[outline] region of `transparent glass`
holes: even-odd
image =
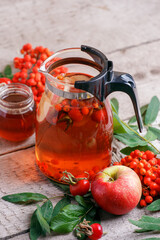
[[[92,95],[79,89],[75,89],[74,86],[75,81],[83,80],[87,81],[99,73],[95,68],[80,63],[68,64],[64,64],[61,66],[53,66],[55,62],[60,59],[64,59],[70,55],[79,57],[80,53],[81,53],[79,49],[70,49],[61,51],[52,56],[42,65],[41,69],[46,76],[46,87],[38,108],[36,120],[36,162],[42,172],[48,177],[56,181],[61,182],[61,178],[65,170],[72,173],[75,176],[81,175],[87,173],[91,179],[95,173],[110,165],[111,161],[111,146],[113,131],[113,124],[112,113],[109,101],[107,99],[103,102],[101,102]],[[85,58],[90,58],[86,53]]]
[[[1,84],[0,87],[0,137],[10,141],[14,141],[16,142],[25,140],[33,134],[35,130],[35,105],[32,92],[30,88],[27,86],[23,84],[17,83],[14,83],[10,84]]]

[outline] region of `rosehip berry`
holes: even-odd
[[[70,185],[70,191],[73,196],[79,195],[82,196],[86,194],[89,190],[90,186],[90,183],[88,179],[81,179],[83,180],[79,180],[76,184],[72,185]],[[80,176],[78,177],[76,178],[78,178],[82,177]]]
[[[91,225],[93,233],[91,236],[88,236],[89,239],[93,240],[97,240],[101,238],[103,234],[103,230],[101,225],[97,223],[94,223]]]

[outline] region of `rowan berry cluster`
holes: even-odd
[[[49,51],[49,49],[42,46],[38,46],[34,48],[32,48],[32,44],[28,43],[24,45],[20,51],[23,56],[22,58],[18,57],[14,57],[14,67],[20,70],[20,71],[15,73],[13,77],[12,82],[16,83],[19,82],[27,85],[31,87],[33,92],[35,102],[38,104],[41,99],[42,93],[44,92],[45,86],[45,76],[41,73],[37,72],[40,66],[47,58],[53,54],[53,52]],[[60,66],[57,70],[57,74],[58,74],[66,72],[66,68]]]
[[[115,162],[114,165],[123,165],[132,168],[138,175],[141,181],[142,185],[142,198],[140,202],[140,207],[144,207],[148,204],[150,204],[157,195],[160,195],[160,159],[158,159],[154,153],[148,150],[144,152],[137,149],[137,150],[134,151],[130,153],[131,154],[127,156],[123,158],[122,158],[120,162]]]

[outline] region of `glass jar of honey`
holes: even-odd
[[[16,142],[25,140],[33,134],[35,129],[35,109],[36,109],[34,101],[33,96],[32,90],[27,86],[23,84],[19,83],[13,83],[9,84],[1,84],[0,89],[0,137],[1,137],[7,140]]]
[[[112,68],[112,62],[108,60],[102,53],[95,49],[85,46],[80,48],[65,49],[54,54],[45,61],[40,68],[40,71],[44,73],[46,77],[46,84],[45,91],[40,102],[37,112],[36,121],[36,162],[42,172],[48,177],[56,181],[61,182],[64,171],[68,171],[75,176],[88,174],[90,181],[97,172],[110,165],[111,161],[112,151],[111,146],[113,134],[113,120],[111,106],[107,96],[112,92],[116,90],[120,90],[125,92],[125,85],[129,88],[129,94],[132,98],[138,117],[139,111],[139,107],[137,104],[135,94],[133,90],[134,82],[126,73],[124,80],[119,73],[114,75]],[[66,71],[61,71],[63,67]]]

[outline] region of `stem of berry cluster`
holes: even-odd
[[[121,120],[124,125],[138,136],[143,140],[149,144],[159,153],[160,153],[160,152],[151,142],[146,139],[133,129],[132,128],[127,125],[129,124],[127,124],[123,121]]]

